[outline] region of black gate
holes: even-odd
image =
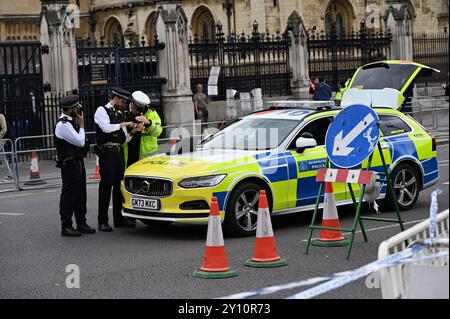
[[[433,73],[431,77],[419,77],[416,83],[418,87],[431,86],[439,86],[448,83],[449,61],[449,43],[449,37],[446,27],[443,33],[432,33],[416,35],[413,36],[413,57],[414,61],[423,64],[433,67],[441,71],[438,73]]]
[[[331,29],[331,32],[327,34],[323,31],[309,30],[308,40],[309,74],[311,79],[322,78],[336,90],[340,81],[344,82],[353,75],[357,68],[370,62],[387,59],[390,55],[390,50],[391,36],[389,32],[377,31],[367,31],[363,22],[359,32],[343,33],[337,33],[334,24]]]
[[[11,131],[13,138],[30,135],[36,135],[45,134],[45,124],[43,102],[43,83],[41,71],[41,45],[39,41],[14,43],[8,42],[0,43],[0,112],[4,114],[12,126]]]
[[[258,32],[258,23],[254,22],[252,34],[247,35],[243,33],[239,35],[233,33],[226,38],[222,30],[222,26],[219,21],[213,40],[207,39],[200,39],[196,36],[190,40],[189,47],[191,82],[192,91],[195,91],[195,86],[198,82],[206,86],[211,66],[221,66],[220,76],[218,84],[218,99],[226,99],[226,89],[233,89],[243,92],[248,92],[253,89],[261,88],[264,96],[285,96],[291,94],[290,87],[291,72],[289,66],[289,42],[285,35],[278,32],[274,35]]]
[[[139,43],[134,43],[134,46],[124,47],[124,43],[119,43],[117,40],[110,44],[101,41],[98,43],[91,43],[88,41],[77,40],[77,51],[79,86],[80,99],[85,111],[85,115],[86,127],[88,131],[94,131],[94,120],[93,118],[96,108],[107,103],[111,89],[116,86],[121,87],[130,91],[140,90],[149,95],[153,106],[161,117],[163,121],[163,113],[161,99],[161,86],[166,80],[159,77],[158,68],[158,50],[164,49],[164,44],[157,42],[152,46],[145,46],[145,40]]]

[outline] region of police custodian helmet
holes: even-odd
[[[79,96],[77,95],[71,94],[73,95],[68,95],[64,97],[60,100],[60,107],[63,109],[69,109],[73,107],[77,107],[80,106],[79,101]]]
[[[151,102],[149,97],[144,92],[140,91],[136,91],[132,93],[131,98],[132,102],[135,104],[138,109],[143,110],[147,108],[150,103]]]

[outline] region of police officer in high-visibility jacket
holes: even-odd
[[[157,138],[161,135],[162,131],[161,120],[158,114],[154,109],[150,107],[150,100],[148,96],[141,91],[136,91],[131,95],[130,110],[130,115],[136,126],[142,126],[142,131],[138,128],[131,130],[132,139],[124,147],[125,162],[127,167],[138,161],[140,159],[156,154],[158,150]]]

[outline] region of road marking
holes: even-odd
[[[445,183],[441,183],[445,185],[449,185],[449,182],[443,182]]]
[[[443,161],[438,161],[438,163],[446,163],[450,161],[448,160],[441,160]]]
[[[8,213],[0,212],[0,215],[16,216],[21,216],[25,214],[21,213]]]
[[[20,197],[32,195],[38,195],[44,193],[48,193],[59,192],[62,190],[59,188],[54,188],[56,189],[42,191],[40,192],[34,192],[17,194],[9,195],[4,196],[0,197],[0,199],[9,198]],[[98,185],[89,185],[88,184],[87,189],[91,189],[98,188]]]
[[[445,163],[443,164],[439,164],[440,167],[445,166],[449,166],[449,163]]]
[[[399,227],[399,225],[398,224],[394,225],[384,226],[373,228],[365,229],[366,233],[367,232],[386,229],[395,227]],[[406,222],[404,222],[403,225],[407,225],[421,222],[428,219],[419,219],[421,220],[417,220]],[[362,233],[361,229],[360,231],[356,231],[355,234]],[[347,232],[343,234],[345,235],[349,235],[352,233],[348,232]],[[308,240],[309,239],[305,239],[301,241],[303,242],[307,242]],[[320,239],[318,238],[312,238],[315,239]]]

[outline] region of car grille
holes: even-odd
[[[148,196],[155,196],[159,197],[164,196],[168,196],[172,194],[172,182],[168,180],[154,178],[138,177],[125,177],[124,182],[126,190],[132,194]]]

